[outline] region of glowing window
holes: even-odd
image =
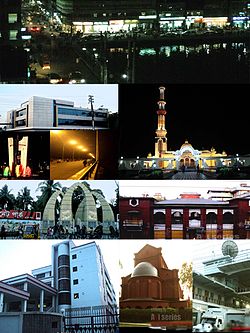
[[[9,39],[12,40],[17,40],[17,36],[18,30],[10,30],[9,35]]]
[[[8,16],[8,23],[12,24],[17,22],[17,14],[15,13],[9,13]]]

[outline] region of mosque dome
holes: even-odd
[[[183,143],[185,144],[182,144],[181,149],[183,148],[187,148],[188,147],[192,148],[192,146],[187,140]]]
[[[147,262],[142,262],[138,264],[137,264],[132,274],[132,277],[141,276],[151,276],[158,277],[158,272],[156,268],[151,264]]]

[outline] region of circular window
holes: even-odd
[[[130,205],[134,207],[139,205],[139,200],[137,199],[131,199],[129,202]]]

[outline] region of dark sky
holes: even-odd
[[[166,125],[168,141],[168,150],[175,150],[179,149],[186,139],[198,150],[215,148],[216,152],[221,152],[225,150],[227,154],[250,154],[249,139],[249,115],[248,106],[249,86],[245,85],[172,85],[161,83],[166,88],[165,93],[166,108],[167,112],[166,119]],[[154,155],[154,145],[155,131],[157,127],[157,102],[159,99],[159,84],[142,84],[126,85],[119,86],[120,139],[120,156],[127,157],[134,157],[138,156],[145,157],[150,152]]]

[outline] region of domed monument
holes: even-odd
[[[137,253],[135,253],[134,262],[134,269],[131,274],[122,278],[120,304],[120,308],[139,308],[143,309],[150,308],[165,308],[169,307],[174,308],[186,308],[188,305],[188,301],[183,299],[183,293],[179,284],[178,269],[169,269],[161,253],[162,248],[157,248],[147,244]]]

